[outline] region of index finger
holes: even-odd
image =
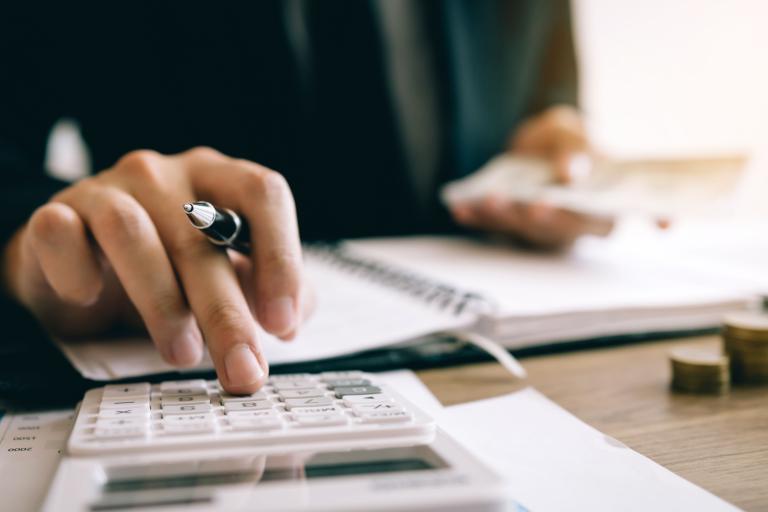
[[[254,283],[257,318],[266,331],[281,337],[290,337],[297,328],[300,320],[302,280],[302,253],[294,202],[288,184],[280,174],[257,164],[242,160],[230,159],[220,163],[210,162],[220,168],[218,173],[206,165],[194,165],[193,186],[199,195],[212,198],[214,202],[241,212],[248,220],[251,232],[252,252],[251,256],[254,267]]]

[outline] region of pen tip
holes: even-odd
[[[193,211],[194,207],[191,203],[187,203],[183,205],[184,210],[186,213],[190,213]]]

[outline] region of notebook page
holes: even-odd
[[[306,259],[306,276],[314,285],[317,297],[317,309],[296,338],[288,343],[262,332],[259,339],[270,364],[291,363],[340,356],[405,342],[439,331],[468,326],[476,321],[475,315],[469,313],[456,315],[427,304],[422,300],[333,266],[307,254]],[[95,340],[80,342],[58,342],[60,348],[82,375],[95,380],[109,380],[175,371],[173,367],[163,362],[151,341],[145,338],[114,340]],[[198,369],[212,367],[208,354]]]
[[[508,244],[483,242],[457,237],[434,237],[428,236],[397,239],[368,239],[347,243],[353,250],[366,256],[392,262],[437,280],[441,280],[474,291],[494,300],[497,304],[496,318],[533,318],[554,315],[646,309],[662,310],[671,307],[742,302],[754,292],[746,283],[724,278],[701,269],[688,268],[688,255],[679,254],[665,261],[646,257],[640,252],[612,251],[613,240],[586,240],[571,251],[563,254],[545,254],[515,249]]]

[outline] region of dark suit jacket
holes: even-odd
[[[90,149],[95,170],[106,168],[131,149],[148,148],[171,154],[198,145],[209,145],[225,153],[258,162],[284,173],[294,192],[303,236],[310,239],[403,233],[440,228],[439,208],[429,217],[417,213],[384,74],[381,38],[366,0],[316,1],[310,10],[311,49],[325,52],[315,60],[313,81],[303,83],[286,32],[280,0],[216,2],[185,1],[63,2],[25,0],[0,6],[0,162],[3,242],[39,204],[62,185],[44,176],[43,159],[50,125],[63,116],[77,119]],[[575,103],[576,83],[569,9],[567,0],[420,0],[435,64],[442,123],[442,180],[467,174],[503,148],[508,134],[522,118],[554,102]]]

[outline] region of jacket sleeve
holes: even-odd
[[[540,55],[538,73],[535,83],[534,93],[528,109],[528,115],[533,114],[557,104],[565,104],[575,106],[579,106],[579,79],[573,25],[572,7],[570,0],[555,0],[548,2],[550,9],[547,26],[543,27],[548,32]]]

